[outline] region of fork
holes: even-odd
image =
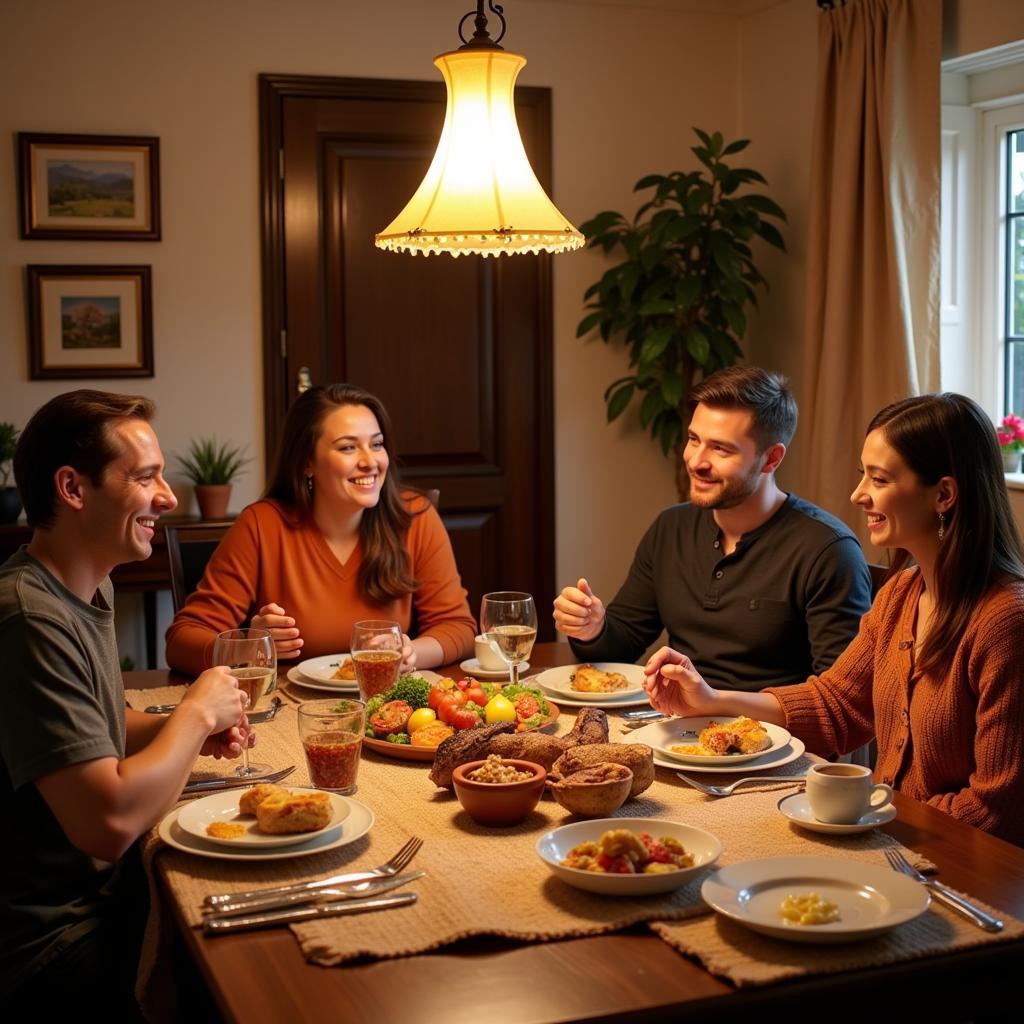
[[[182,790],[182,795],[191,795],[220,789],[248,787],[263,783],[269,784],[279,782],[295,771],[295,765],[292,765],[261,776],[222,776],[213,778],[203,779],[188,783]]]
[[[991,932],[997,932],[1003,929],[1005,922],[992,916],[935,879],[927,877],[913,867],[898,850],[886,849],[884,853],[892,869],[904,874],[925,886],[943,903],[984,930]]]
[[[677,777],[704,794],[715,797],[723,797],[730,796],[736,788],[747,783],[755,782],[762,783],[774,783],[782,785],[787,785],[799,783],[806,779],[806,775],[783,777],[785,776],[764,776],[744,777],[728,785],[721,786],[704,784],[678,771]]]
[[[304,882],[267,889],[260,889],[237,893],[229,893],[209,895],[204,898],[204,905],[214,907],[226,903],[239,904],[252,900],[309,890],[313,891],[328,887],[395,875],[407,866],[422,846],[422,839],[412,836],[393,857],[376,868],[366,871],[336,875],[319,881]]]

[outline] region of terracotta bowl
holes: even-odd
[[[524,760],[503,759],[501,763],[531,774],[531,778],[511,783],[487,783],[469,779],[468,775],[483,765],[483,760],[472,761],[459,766],[453,771],[453,784],[456,795],[463,807],[472,818],[480,824],[490,826],[511,826],[523,821],[536,807],[545,788],[546,770],[542,765]]]
[[[606,818],[620,807],[630,795],[634,777],[630,768],[617,764],[601,762],[571,774],[560,781],[549,781],[548,786],[555,800],[563,807],[575,815],[586,818]]]

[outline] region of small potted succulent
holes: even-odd
[[[193,483],[201,517],[205,520],[218,520],[226,517],[233,482],[249,459],[244,457],[243,450],[226,444],[217,445],[216,438],[202,438],[191,441],[188,456],[177,456],[177,460],[186,477]]]
[[[17,488],[9,485],[11,466],[18,438],[19,432],[11,422],[0,422],[0,523],[12,523],[17,520],[22,508]]]
[[[1002,454],[1004,472],[1019,472],[1021,464],[1021,453],[1024,448],[1024,419],[1011,413],[1005,416],[996,431]]]

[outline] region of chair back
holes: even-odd
[[[890,566],[880,564],[868,563],[868,567],[871,580],[871,588],[872,600],[876,595],[883,584],[890,569]]]
[[[231,524],[225,522],[214,524],[189,524],[165,527],[164,532],[168,557],[173,604],[175,613],[183,606],[188,596],[195,590],[203,576],[207,563]]]

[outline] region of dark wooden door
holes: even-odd
[[[550,256],[426,258],[383,252],[373,246],[373,235],[389,222],[412,194],[429,165],[444,116],[443,83],[261,76],[266,437],[269,458],[302,369],[309,368],[313,383],[348,380],[382,397],[395,425],[394,450],[404,479],[418,487],[440,489],[440,505],[475,616],[482,593],[495,589],[523,589],[536,595],[541,639],[553,638],[547,606],[554,589],[553,443]],[[550,187],[550,95],[547,89],[517,89],[517,113],[525,145],[540,181]]]

